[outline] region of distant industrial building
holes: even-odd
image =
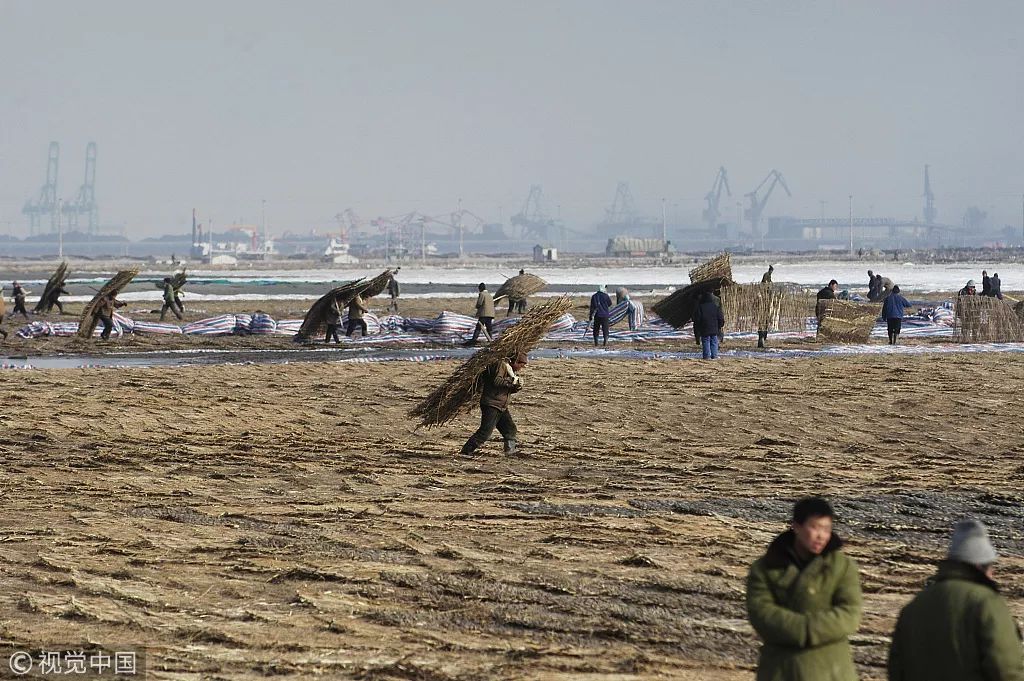
[[[887,218],[853,218],[852,223],[852,242],[855,248],[873,248],[890,249],[926,247],[958,244],[961,239],[961,230],[950,226]],[[769,219],[767,241],[772,250],[850,249],[851,241],[851,222],[849,218],[827,218],[801,219],[793,217],[774,217]]]

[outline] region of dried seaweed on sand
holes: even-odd
[[[64,285],[68,276],[68,265],[67,261],[62,261],[58,266],[47,282],[38,302],[33,310],[37,313],[42,313],[52,290],[58,289]]]
[[[698,283],[704,281],[718,279],[723,279],[732,282],[731,257],[729,253],[722,253],[703,264],[695,268],[689,272],[691,283]]]
[[[99,320],[97,312],[101,298],[108,295],[116,296],[123,288],[129,284],[138,273],[138,269],[120,271],[106,283],[84,308],[79,321],[78,337],[86,339],[90,338],[96,327]]]
[[[471,410],[482,392],[481,378],[484,371],[497,362],[531,350],[549,330],[553,322],[572,307],[571,299],[564,296],[531,308],[517,323],[488,345],[475,353],[452,374],[453,375],[410,411],[410,415],[419,418],[422,426],[442,425],[454,419],[460,414]]]
[[[359,293],[365,289],[368,283],[362,279],[358,279],[333,289],[313,303],[307,312],[300,328],[295,337],[298,340],[306,340],[319,333],[325,328],[325,318],[333,300],[337,299],[340,307],[344,307]]]
[[[521,300],[542,290],[547,286],[547,282],[538,276],[528,273],[512,277],[505,281],[494,295],[494,300],[498,300],[502,298],[508,298],[512,300]]]
[[[819,302],[822,308],[817,332],[817,339],[838,342],[867,343],[881,311],[881,304],[860,303],[835,299],[824,299]]]

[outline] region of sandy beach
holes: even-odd
[[[526,371],[527,388],[512,405],[529,459],[505,458],[494,441],[472,462],[454,456],[476,421],[475,413],[439,430],[416,431],[406,411],[454,368],[454,363],[190,367],[180,369],[23,371],[4,374],[0,448],[3,452],[3,637],[17,647],[117,642],[145,647],[152,679],[302,677],[385,679],[750,679],[758,644],[744,617],[745,570],[784,525],[792,498],[809,493],[828,494],[841,514],[837,528],[861,566],[866,612],[853,649],[863,678],[882,678],[888,636],[898,610],[932,573],[954,519],[970,513],[988,522],[1003,559],[997,574],[1016,617],[1024,616],[1024,516],[1020,509],[1024,432],[1009,419],[1024,406],[1017,384],[1024,378],[1024,360],[1011,355],[955,355],[944,357],[861,357],[781,361],[665,362],[533,361]]]

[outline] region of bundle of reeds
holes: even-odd
[[[388,269],[367,282],[365,287],[360,293],[364,300],[374,297],[386,290],[391,279],[394,274],[394,270]]]
[[[499,361],[514,358],[517,354],[527,352],[533,348],[550,328],[553,322],[571,308],[572,300],[564,296],[533,307],[517,323],[488,345],[475,353],[453,373],[451,377],[411,410],[410,415],[419,418],[422,426],[436,426],[448,423],[462,413],[470,411],[482,393],[482,376],[485,371]]]
[[[676,291],[654,304],[651,309],[667,323],[676,328],[682,328],[691,320],[701,296],[707,291],[715,291],[731,283],[729,279],[721,277],[697,282]]]
[[[494,300],[498,300],[502,298],[508,298],[515,301],[522,300],[542,290],[547,286],[547,282],[538,276],[532,274],[526,273],[509,278],[503,283],[494,296]]]
[[[820,310],[817,339],[835,342],[867,343],[881,311],[881,304],[863,303],[833,299],[819,300]]]
[[[307,312],[295,337],[296,340],[306,340],[319,333],[325,329],[325,319],[328,311],[333,301],[337,299],[339,307],[344,307],[359,293],[364,290],[368,282],[362,279],[358,279],[333,289],[313,303]]]
[[[34,309],[35,313],[42,313],[53,290],[63,287],[68,277],[68,265],[67,261],[62,261],[48,280],[43,292]]]
[[[129,284],[138,273],[139,269],[121,270],[105,284],[85,306],[79,321],[78,337],[85,339],[90,339],[99,321],[98,312],[101,299],[107,295],[116,296],[123,288]]]
[[[722,279],[732,282],[731,257],[729,253],[722,253],[703,264],[695,268],[689,272],[691,283],[697,283],[702,281]]]
[[[809,296],[803,290],[798,291],[768,284],[754,283],[748,284],[726,286],[722,288],[722,308],[729,330],[742,332],[765,331],[806,331],[807,318],[812,312]]]
[[[953,334],[954,342],[1019,342],[1024,340],[1024,319],[1018,314],[1017,309],[1005,301],[993,297],[981,296],[959,296],[954,307],[954,321]]]

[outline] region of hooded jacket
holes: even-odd
[[[995,583],[973,565],[948,560],[941,563],[932,582],[901,610],[892,639],[888,663],[889,681],[1020,681],[1024,680],[1024,653],[1018,628],[1004,600],[998,593]]]
[[[720,306],[711,292],[705,292],[695,310],[693,316],[693,324],[694,334],[696,338],[712,336],[718,336],[726,323]]]
[[[834,533],[821,555],[813,557],[801,570],[794,548],[795,532],[789,530],[776,537],[763,557],[753,564],[748,575],[746,601],[749,620],[763,642],[756,677],[757,681],[856,681],[857,676],[847,638],[858,629],[861,612],[861,592],[857,564],[841,550],[842,540]]]
[[[606,318],[610,316],[611,302],[610,296],[601,289],[592,295],[590,301],[589,315],[591,319],[596,318]]]
[[[891,293],[884,301],[882,311],[882,318],[886,320],[895,319],[903,319],[905,309],[912,306],[900,293]]]

